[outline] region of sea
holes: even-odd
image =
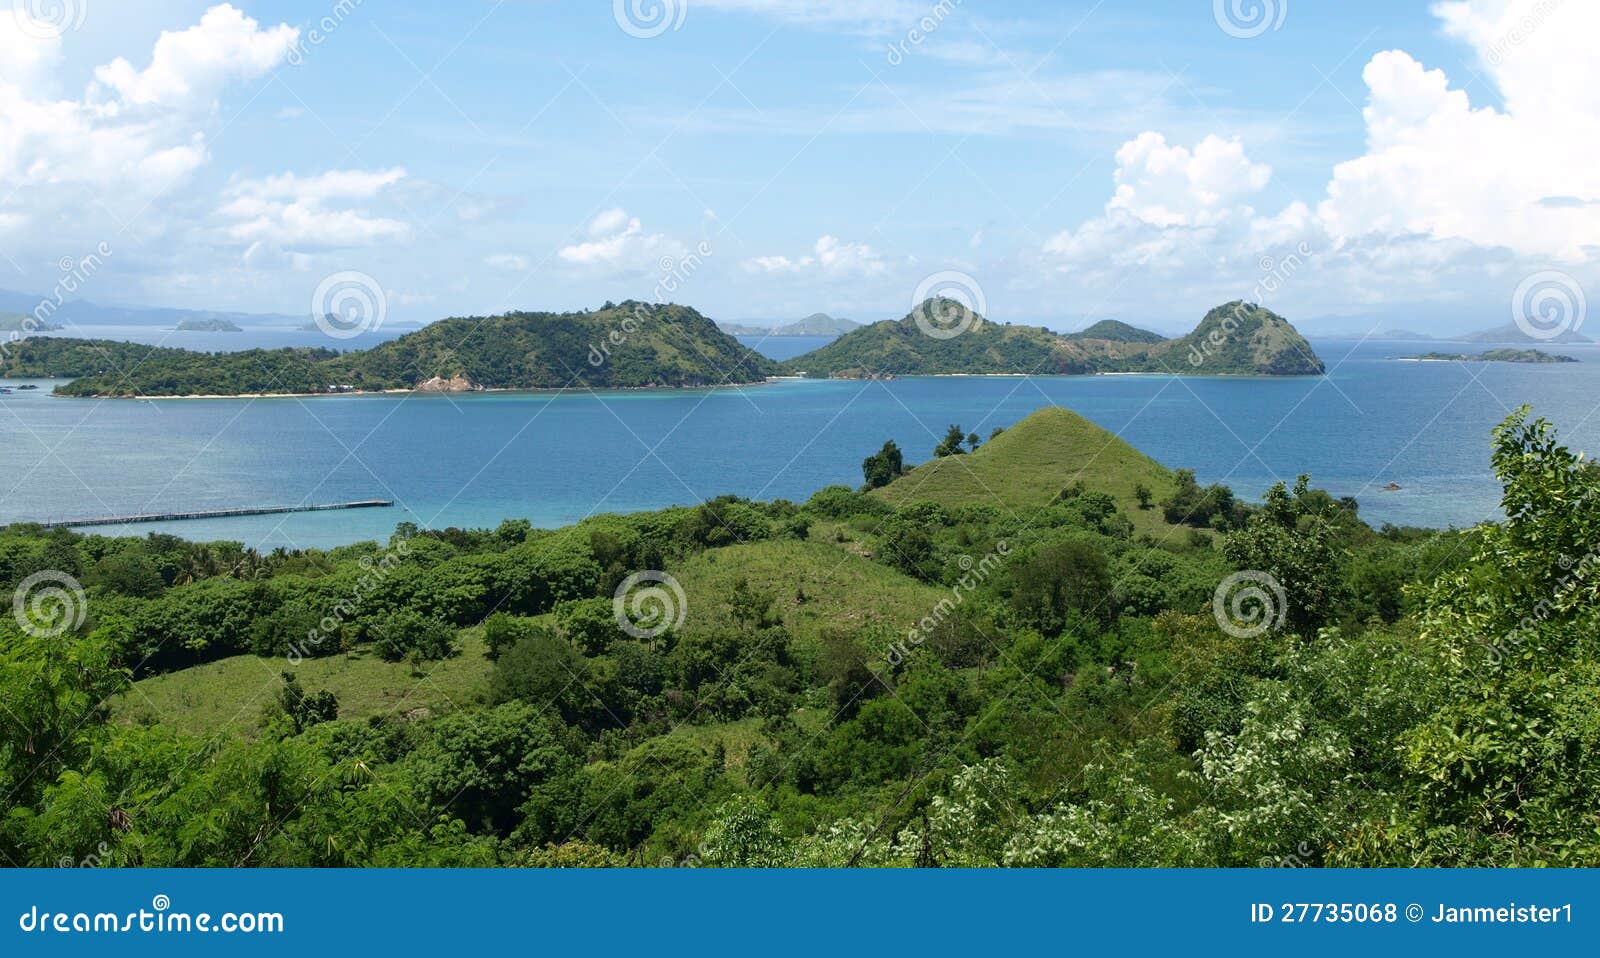
[[[1192,468],[1202,483],[1224,482],[1249,499],[1304,472],[1334,495],[1355,497],[1367,522],[1444,528],[1498,517],[1500,489],[1490,469],[1490,429],[1523,403],[1555,424],[1567,446],[1600,452],[1600,345],[1540,347],[1579,358],[1576,364],[1532,365],[1396,361],[1397,357],[1435,350],[1479,352],[1481,344],[1312,340],[1330,371],[1323,377],[1244,378],[1164,375],[904,377],[888,381],[778,381],[758,386],[697,390],[499,392],[464,395],[366,395],[257,399],[95,400],[53,397],[51,381],[0,381],[15,391],[0,395],[0,523],[386,499],[393,507],[96,527],[104,535],[168,532],[197,540],[231,540],[261,549],[325,547],[387,537],[402,520],[428,527],[491,527],[511,517],[554,528],[594,515],[696,503],[721,494],[802,501],[827,484],[860,484],[862,459],[893,438],[913,463],[925,460],[951,423],[983,437],[1051,404],[1078,412],[1171,468]],[[296,331],[166,334],[135,327],[74,332],[213,350],[326,343],[316,332]],[[745,343],[777,359],[798,355],[825,343],[826,337],[770,337]]]

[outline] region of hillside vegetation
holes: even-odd
[[[1035,375],[1137,372],[1232,375],[1277,375],[1322,374],[1324,365],[1301,335],[1284,318],[1258,305],[1237,301],[1210,310],[1190,335],[1170,340],[1116,321],[1104,321],[1078,334],[1061,335],[1045,328],[997,324],[951,300],[929,300],[899,321],[885,321],[850,332],[829,344],[783,364],[787,372],[825,378],[868,378],[910,375]]]
[[[984,443],[953,429],[937,462],[906,472],[895,445],[864,451],[863,476],[876,490],[829,486],[802,503],[719,497],[696,506],[600,517],[548,532],[511,520],[493,529],[398,529],[388,542],[270,553],[161,535],[117,539],[23,526],[0,530],[0,589],[30,593],[0,628],[0,860],[35,867],[90,859],[104,866],[718,866],[1119,867],[1600,865],[1593,810],[1600,783],[1600,579],[1591,552],[1600,535],[1600,472],[1524,409],[1495,429],[1491,447],[1507,520],[1464,531],[1374,529],[1303,476],[1252,504],[1154,464],[1066,411],[1044,410]],[[1193,535],[1139,531],[1156,513]]]
[[[687,307],[628,302],[582,313],[514,313],[501,316],[446,319],[367,350],[341,353],[326,349],[288,349],[209,353],[123,343],[35,337],[16,344],[0,363],[0,375],[69,378],[56,392],[74,396],[181,396],[185,395],[308,394],[347,390],[438,390],[578,388],[692,387],[759,382],[775,369],[774,364],[738,343],[704,316]]]

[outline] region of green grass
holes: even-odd
[[[436,714],[475,702],[485,687],[492,664],[485,658],[480,629],[463,631],[460,655],[442,662],[422,664],[420,678],[409,663],[387,663],[365,648],[352,653],[302,661],[294,670],[302,687],[309,691],[330,690],[339,698],[339,719],[362,719],[370,716],[419,714],[418,708]],[[114,720],[126,723],[158,722],[195,735],[229,734],[251,738],[261,730],[263,707],[273,699],[281,685],[280,673],[289,668],[285,659],[241,655],[141,680],[112,703]]]
[[[719,625],[728,622],[726,599],[737,579],[744,577],[753,587],[772,593],[785,626],[798,638],[812,638],[830,626],[852,631],[877,621],[902,631],[921,619],[947,593],[827,542],[786,540],[742,544],[698,554],[670,570],[684,588],[688,602],[686,629]]]
[[[1163,520],[1159,507],[1140,510],[1134,489],[1141,483],[1150,489],[1157,504],[1176,488],[1172,472],[1111,433],[1063,407],[1047,407],[1037,411],[983,445],[975,453],[930,460],[873,494],[897,506],[916,501],[932,501],[951,508],[980,503],[998,505],[1024,516],[1049,504],[1063,489],[1080,480],[1087,490],[1105,492],[1116,498],[1138,532],[1163,535],[1175,528]]]

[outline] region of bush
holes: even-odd
[[[403,610],[389,615],[368,626],[378,655],[386,661],[399,661],[409,656],[415,660],[437,660],[451,657],[458,652],[455,630],[446,623],[409,610]]]

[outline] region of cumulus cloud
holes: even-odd
[[[654,269],[663,258],[677,258],[683,253],[683,245],[665,234],[646,234],[639,219],[617,207],[597,214],[586,226],[587,240],[563,247],[558,252],[559,259],[574,265],[590,268],[622,271]]]
[[[1600,65],[1589,48],[1600,29],[1600,4],[1542,0],[1461,0],[1432,6],[1447,33],[1471,45],[1486,77],[1500,93],[1504,108],[1478,106],[1439,69],[1430,69],[1402,50],[1375,55],[1362,73],[1370,94],[1365,112],[1368,146],[1365,155],[1338,165],[1318,214],[1336,236],[1347,237],[1370,232],[1411,232],[1466,240],[1479,245],[1505,245],[1522,254],[1580,261],[1600,251],[1600,221],[1584,208],[1600,196],[1600,166],[1593,159],[1600,147]],[[1580,203],[1545,203],[1549,197],[1571,197]]]
[[[0,183],[9,199],[0,213],[0,229],[37,228],[41,222],[82,222],[100,217],[105,205],[125,205],[124,217],[145,211],[149,203],[187,180],[210,156],[201,121],[228,83],[258,78],[285,59],[299,32],[284,25],[268,29],[226,4],[211,9],[191,29],[162,35],[154,45],[149,65],[141,70],[122,57],[96,70],[95,79],[77,100],[50,95],[60,39],[27,35],[12,16],[0,15]],[[138,224],[145,231],[153,227],[147,217]]]
[[[884,273],[886,266],[880,255],[868,244],[842,241],[831,235],[824,235],[817,240],[809,254],[797,257],[778,255],[759,256],[746,261],[745,268],[750,271],[772,275],[797,274],[815,272],[840,276],[872,276]]]
[[[227,3],[207,10],[197,25],[181,31],[162,33],[156,42],[149,65],[142,70],[120,57],[94,71],[97,83],[114,99],[125,105],[185,108],[209,104],[228,82],[261,76],[283,61],[299,36],[299,30],[285,24],[263,30],[259,23]]]
[[[1272,213],[1256,209],[1273,171],[1250,158],[1244,141],[1207,136],[1190,148],[1149,130],[1126,142],[1116,153],[1113,194],[1100,215],[1051,236],[1041,247],[1042,264],[1108,296],[1136,275],[1159,275],[1192,296],[1205,289],[1224,299],[1247,294],[1287,256],[1308,260],[1308,271],[1292,283],[1292,294],[1328,305],[1450,298],[1488,290],[1507,295],[1520,276],[1556,260],[1589,277],[1600,254],[1600,221],[1591,208],[1600,196],[1600,63],[1584,47],[1600,29],[1600,5],[1528,0],[1463,0],[1433,5],[1448,34],[1470,43],[1505,107],[1475,106],[1442,70],[1428,68],[1403,50],[1374,54],[1362,73],[1368,88],[1365,152],[1334,167],[1324,196],[1313,204],[1293,202]]]
[[[484,261],[486,265],[495,270],[511,273],[523,273],[531,269],[532,264],[528,258],[520,255],[507,253],[500,253],[487,256]]]
[[[228,190],[229,201],[217,212],[232,223],[225,230],[233,240],[248,243],[266,243],[285,249],[329,249],[364,246],[383,241],[401,239],[409,234],[409,225],[399,220],[375,216],[359,209],[339,208],[341,204],[372,199],[407,177],[403,168],[374,171],[331,171],[310,177],[291,173],[240,181]]]

